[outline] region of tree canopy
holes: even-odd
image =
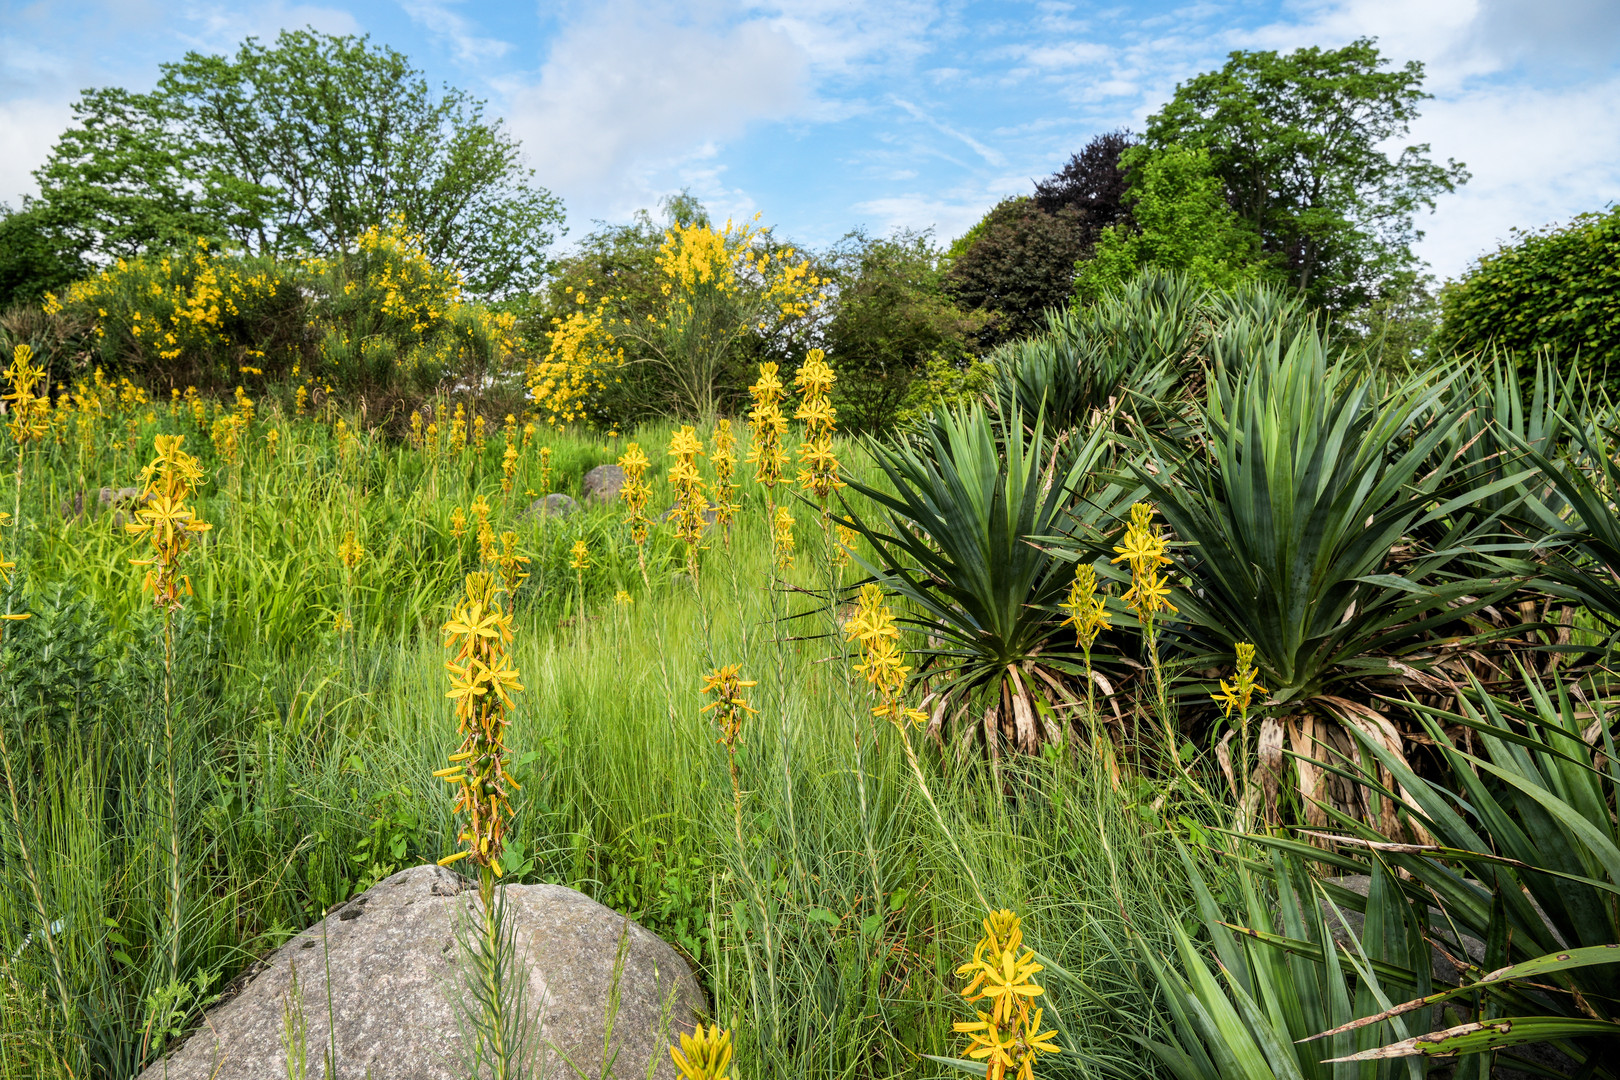
[[[1428,144],[1408,145],[1392,157],[1383,146],[1405,136],[1422,100],[1423,65],[1415,61],[1392,70],[1371,39],[1362,38],[1340,49],[1303,48],[1284,55],[1271,51],[1235,51],[1221,70],[1200,75],[1178,87],[1172,100],[1148,121],[1146,141],[1158,151],[1174,146],[1206,151],[1234,209],[1259,234],[1263,250],[1286,272],[1289,282],[1315,305],[1337,311],[1369,303],[1383,278],[1412,263],[1411,244],[1422,235],[1414,226],[1415,213],[1468,179],[1462,164],[1432,162]]]
[[[1034,205],[1049,214],[1070,208],[1079,211],[1088,243],[1095,244],[1104,229],[1129,222],[1131,215],[1125,196],[1130,184],[1127,164],[1122,156],[1138,143],[1136,137],[1125,129],[1097,135],[1053,175],[1035,183]]]
[[[87,268],[78,252],[49,226],[38,205],[26,204],[18,211],[0,203],[0,312],[17,303],[38,301],[46,292],[61,288],[85,274]]]
[[[985,349],[1043,329],[1047,310],[1067,305],[1074,286],[1076,261],[1088,257],[1106,229],[1131,222],[1131,212],[1124,199],[1130,182],[1120,155],[1135,143],[1130,132],[1116,131],[1096,136],[1053,175],[1034,183],[1035,196],[1003,199],[985,217],[951,245],[946,257],[950,269],[945,281],[947,291],[962,308],[978,314],[978,344]]]
[[[840,425],[852,430],[877,431],[889,425],[912,391],[915,380],[932,366],[956,370],[972,360],[971,338],[980,320],[959,310],[944,292],[942,254],[929,233],[902,231],[878,238],[857,231],[846,236],[830,255],[830,270],[838,291],[835,312],[823,330],[826,355],[841,373],[834,394]]]
[[[963,309],[979,312],[985,318],[978,336],[981,346],[986,348],[1040,330],[1046,310],[1066,304],[1072,290],[1075,262],[1089,251],[1081,212],[1071,207],[1047,214],[1030,197],[1014,197],[999,202],[969,234],[953,259],[946,278],[946,290]]]
[[[449,86],[437,95],[403,54],[360,38],[301,31],[283,32],[270,47],[250,37],[232,57],[194,53],[164,66],[156,89],[143,95],[119,88],[87,89],[74,107],[74,122],[36,173],[48,221],[86,250],[109,256],[129,256],[206,236],[230,241],[253,253],[282,256],[342,253],[365,229],[395,217],[424,239],[430,257],[459,266],[475,293],[498,295],[531,287],[544,271],[544,253],[562,219],[560,203],[534,181],[517,144],[498,121],[486,120],[483,103]]]
[[[1173,147],[1155,151],[1139,146],[1125,153],[1133,173],[1133,185],[1127,196],[1135,222],[1111,226],[1102,232],[1091,258],[1079,262],[1075,293],[1082,302],[1096,299],[1105,289],[1121,286],[1145,267],[1179,271],[1203,287],[1227,289],[1268,276],[1261,257],[1258,234],[1228,206],[1220,179],[1214,175],[1208,151]]]

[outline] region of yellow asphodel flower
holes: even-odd
[[[1003,1033],[1000,1026],[988,1014],[977,1012],[978,1020],[953,1023],[953,1032],[968,1035],[970,1040],[967,1055],[970,1059],[985,1061],[986,1077],[1000,1080],[1015,1063],[1013,1053],[1016,1043],[1015,1035],[1011,1032]]]
[[[680,1050],[670,1046],[671,1057],[683,1080],[730,1080],[727,1072],[733,1052],[731,1031],[712,1025],[707,1031],[700,1022],[693,1035],[680,1034]]]
[[[1072,625],[1075,629],[1077,646],[1088,653],[1101,632],[1110,628],[1109,615],[1104,599],[1097,594],[1095,570],[1088,564],[1078,569],[1067,600],[1058,606],[1068,612],[1068,616],[1060,625]]]
[[[589,568],[590,563],[588,547],[583,539],[574,541],[571,549],[570,568],[581,572]]]
[[[757,713],[743,695],[743,690],[757,685],[756,681],[742,679],[739,674],[740,664],[731,664],[711,671],[705,678],[700,693],[715,695],[715,699],[700,709],[700,714],[716,710],[715,720],[720,734],[717,741],[731,750],[735,749],[744,716]]]
[[[1021,1002],[1044,993],[1043,988],[1033,981],[1032,976],[1044,968],[1034,960],[1033,950],[1025,950],[1020,957],[1016,948],[1011,948],[979,961],[979,969],[982,976],[977,993],[967,1000],[985,999],[991,1003],[993,1017],[1000,1023],[1007,1023],[1022,1009]]]
[[[1164,610],[1178,614],[1178,609],[1169,602],[1170,584],[1154,569],[1150,569],[1137,579],[1124,598],[1126,604],[1143,619],[1151,618]]]
[[[1258,682],[1258,671],[1253,665],[1255,647],[1249,643],[1237,643],[1235,647],[1237,667],[1233,682],[1220,681],[1221,693],[1212,695],[1213,701],[1223,706],[1224,715],[1229,719],[1235,710],[1241,715],[1248,713],[1254,693],[1265,694],[1269,691]]]
[[[363,559],[366,553],[365,549],[357,540],[353,530],[348,530],[338,550],[338,557],[341,564],[348,570],[352,571]]]
[[[785,506],[778,506],[773,524],[772,543],[775,564],[779,571],[785,571],[793,565],[795,544],[794,528],[795,520]]]

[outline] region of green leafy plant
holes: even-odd
[[[862,562],[887,589],[903,598],[917,612],[912,621],[930,636],[924,668],[935,688],[931,729],[940,732],[947,716],[954,722],[975,707],[982,709],[971,729],[982,729],[990,752],[997,755],[1003,733],[1021,750],[1033,753],[1042,742],[1060,742],[1064,734],[1052,706],[1073,701],[1066,677],[1069,650],[1056,642],[1057,621],[1052,614],[1074,577],[1071,562],[1034,541],[1056,531],[1058,520],[1108,444],[1105,424],[1054,446],[1040,420],[1027,433],[1020,413],[999,420],[977,405],[933,417],[922,432],[891,445],[867,444],[893,492],[853,481],[849,487],[872,500],[887,517],[885,529],[849,511],[848,522],[870,541],[876,563]]]
[[[1402,757],[1361,734],[1363,748],[1393,779],[1385,785],[1362,769],[1355,780],[1401,810],[1428,842],[1400,845],[1342,813],[1331,815],[1340,831],[1325,838],[1339,847],[1330,860],[1351,873],[1384,863],[1403,875],[1409,892],[1437,908],[1440,916],[1430,934],[1437,948],[1460,960],[1464,981],[1447,996],[1477,995],[1479,1016],[1414,1040],[1392,1026],[1395,1019],[1424,1004],[1387,1005],[1358,1026],[1381,1024],[1388,1056],[1453,1053],[1553,1040],[1576,1061],[1612,1076],[1613,1070],[1597,1054],[1620,1034],[1620,832],[1612,810],[1620,781],[1609,717],[1601,702],[1580,700],[1564,685],[1548,686],[1525,674],[1522,705],[1476,690],[1460,699],[1455,712],[1414,704],[1425,730],[1445,759],[1449,784],[1417,774]],[[1472,750],[1457,747],[1446,731],[1465,732]],[[1470,957],[1468,939],[1486,943],[1482,958]],[[1271,844],[1304,853],[1306,847],[1278,839]]]
[[[1430,947],[1424,937],[1424,908],[1404,895],[1387,869],[1373,866],[1366,899],[1338,884],[1313,879],[1300,858],[1278,855],[1254,867],[1239,862],[1235,884],[1248,925],[1239,929],[1226,921],[1199,867],[1183,848],[1180,854],[1197,902],[1199,943],[1182,925],[1170,928],[1175,954],[1164,957],[1138,936],[1128,950],[1139,959],[1166,1005],[1166,1030],[1128,1035],[1179,1080],[1337,1080],[1423,1076],[1430,1070],[1426,1061],[1414,1069],[1386,1061],[1370,1067],[1344,1060],[1378,1045],[1372,1033],[1346,1026],[1388,1004],[1391,993],[1428,992]],[[1345,914],[1352,905],[1366,908],[1357,919]],[[1340,1027],[1323,1042],[1307,1041]],[[1409,1020],[1393,1019],[1404,1033]],[[1409,1018],[1420,1025],[1425,1014]]]

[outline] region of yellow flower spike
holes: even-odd
[[[366,554],[364,547],[357,541],[353,530],[348,530],[338,550],[338,558],[344,568],[351,571],[362,561]]]
[[[729,419],[722,418],[717,420],[712,436],[711,462],[715,471],[716,523],[726,529],[726,537],[729,544],[730,527],[740,507],[734,503],[737,487],[734,478],[737,462],[735,454],[736,438]]]
[[[793,565],[795,544],[794,528],[795,520],[785,506],[778,506],[772,525],[772,545],[775,564],[778,570],[784,572]]]
[[[1078,568],[1066,601],[1058,606],[1069,614],[1060,625],[1072,625],[1075,630],[1077,647],[1088,653],[1102,631],[1110,628],[1110,618],[1104,599],[1098,595],[1095,571],[1089,564]]]
[[[504,739],[515,694],[524,690],[506,648],[512,637],[512,618],[503,608],[504,585],[489,572],[477,572],[466,576],[465,591],[443,628],[451,656],[445,667],[451,685],[446,697],[454,702],[462,744],[451,757],[452,767],[464,771],[446,773],[444,777],[459,786],[455,812],[467,815],[467,827],[460,836],[467,849],[444,861],[466,856],[497,874],[505,827],[511,813],[506,792],[516,787],[505,774]]]
[[[1253,695],[1257,693],[1264,695],[1269,692],[1258,681],[1258,672],[1253,663],[1256,648],[1251,643],[1237,643],[1235,647],[1237,669],[1232,683],[1220,680],[1221,693],[1212,695],[1213,701],[1223,706],[1224,715],[1229,719],[1234,711],[1245,716],[1251,706]]]
[[[1015,1065],[1014,1050],[1016,1046],[1015,1033],[1005,1031],[989,1016],[980,1011],[977,1022],[958,1022],[953,1024],[953,1031],[968,1035],[970,1040],[967,1055],[970,1059],[984,1061],[988,1080],[1002,1080],[1007,1070]]]
[[[678,498],[675,510],[676,536],[686,544],[689,570],[696,584],[698,571],[697,555],[702,536],[707,523],[706,512],[709,508],[702,479],[696,465],[696,458],[705,453],[692,425],[683,425],[672,437],[667,453],[674,460],[667,477]]]
[[[744,718],[758,713],[743,696],[743,690],[757,685],[757,681],[741,679],[738,664],[733,664],[715,669],[705,677],[701,693],[714,695],[716,699],[700,709],[700,715],[715,710],[715,720],[719,736],[717,741],[734,754]]]
[[[836,568],[841,569],[847,568],[851,564],[854,551],[859,539],[859,535],[856,530],[839,523],[836,527],[837,546],[833,561]]]
[[[584,540],[576,540],[573,544],[571,549],[570,568],[580,572],[589,568],[590,562],[588,548]]]
[[[693,1035],[680,1034],[680,1048],[670,1047],[671,1058],[683,1080],[730,1080],[727,1072],[733,1055],[732,1033],[714,1024],[706,1030],[700,1022]]]
[[[778,365],[771,363],[759,364],[759,380],[748,389],[754,405],[749,414],[752,445],[746,460],[755,466],[755,481],[769,489],[781,481],[787,458],[781,442],[787,430],[788,422],[781,412],[779,403],[786,394],[778,374]]]

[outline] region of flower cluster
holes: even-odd
[[[1130,520],[1121,546],[1115,547],[1116,556],[1111,563],[1127,562],[1132,576],[1132,587],[1124,596],[1125,603],[1144,622],[1149,622],[1159,613],[1165,611],[1174,613],[1178,610],[1169,602],[1170,583],[1160,572],[1159,568],[1172,562],[1167,554],[1168,544],[1160,528],[1152,523],[1153,509],[1150,504],[1136,503],[1131,507]]]
[[[552,320],[549,347],[543,359],[531,365],[526,374],[526,383],[538,409],[551,425],[602,419],[594,398],[607,389],[610,370],[624,364],[625,350],[615,341],[610,327],[609,298],[602,297],[589,307],[582,292],[576,299],[579,309]]]
[[[733,1054],[732,1035],[729,1030],[720,1028],[718,1024],[710,1026],[707,1030],[699,1022],[693,1035],[680,1034],[680,1050],[670,1046],[671,1057],[683,1080],[730,1080],[727,1073]]]
[[[904,693],[910,668],[904,663],[905,655],[898,646],[899,630],[894,615],[885,602],[882,589],[874,582],[862,586],[857,603],[857,611],[844,626],[846,638],[860,643],[861,659],[852,669],[863,676],[878,703],[872,710],[872,715],[888,719],[898,727],[906,723],[921,724],[927,720],[927,714],[905,704]]]
[[[716,523],[726,529],[728,544],[730,527],[740,507],[734,501],[737,496],[738,486],[735,482],[736,458],[736,439],[729,419],[722,418],[717,420],[711,439],[711,462],[715,476],[715,495]]]
[[[357,539],[354,530],[348,530],[338,549],[338,560],[346,570],[352,572],[366,556],[366,550]]]
[[[985,1062],[987,1080],[1003,1080],[1010,1072],[1019,1080],[1032,1080],[1039,1055],[1061,1053],[1054,1041],[1056,1030],[1040,1031],[1042,1010],[1032,1007],[1033,999],[1045,993],[1033,977],[1044,968],[1035,960],[1033,951],[1023,948],[1020,919],[1009,910],[999,910],[983,919],[984,937],[976,944],[972,960],[958,968],[957,975],[970,980],[960,993],[969,1002],[985,1001],[990,1011],[976,1010],[977,1020],[953,1024],[955,1032],[969,1036],[968,1058]]]
[[[741,679],[738,664],[713,669],[705,678],[700,693],[714,695],[715,699],[701,709],[700,713],[715,711],[715,720],[719,733],[718,742],[725,746],[729,753],[734,753],[745,716],[758,713],[743,696],[743,690],[757,685],[757,681]]]
[[[772,524],[772,546],[774,563],[778,570],[784,572],[794,564],[795,537],[794,532],[795,519],[785,506],[778,506]]]
[[[705,515],[708,505],[705,495],[703,480],[696,464],[696,458],[705,453],[692,425],[683,425],[672,438],[667,452],[674,461],[667,476],[677,498],[674,517],[677,536],[686,543],[689,561],[695,574],[697,550],[707,521]]]
[[[588,547],[583,539],[574,541],[570,553],[570,568],[580,573],[589,568],[590,562]]]
[[[505,531],[500,534],[501,552],[495,561],[502,578],[502,585],[509,607],[509,612],[515,612],[515,598],[517,590],[529,575],[523,568],[531,561],[517,552],[518,535],[512,531]]]
[[[155,445],[156,458],[143,470],[141,478],[143,490],[132,522],[125,524],[125,531],[133,536],[144,538],[150,546],[150,558],[130,561],[135,565],[148,567],[144,584],[153,595],[155,605],[165,611],[174,611],[182,605],[181,596],[190,592],[189,581],[178,574],[179,561],[192,542],[213,526],[199,519],[186,503],[204,474],[200,462],[182,449],[184,435],[157,435]]]
[[[3,374],[10,388],[4,395],[9,413],[7,428],[13,440],[20,446],[43,439],[49,432],[51,424],[49,396],[36,396],[35,390],[45,377],[45,370],[32,364],[32,348],[26,344],[19,344],[14,348],[12,362]]]
[[[794,382],[802,401],[794,417],[805,422],[805,438],[799,448],[798,457],[801,468],[797,481],[804,490],[813,492],[823,504],[835,489],[847,486],[838,476],[839,468],[832,441],[836,428],[836,411],[830,403],[830,393],[837,376],[826,362],[822,349],[811,349]]]
[[[1212,695],[1215,702],[1223,706],[1224,715],[1229,719],[1234,711],[1245,717],[1255,693],[1266,694],[1267,690],[1258,683],[1258,672],[1254,665],[1255,646],[1249,643],[1240,642],[1235,645],[1236,661],[1236,671],[1232,682],[1220,681],[1221,693]]]
[[[647,576],[646,565],[646,548],[651,522],[645,511],[653,491],[644,476],[651,462],[636,442],[629,442],[618,463],[625,478],[619,494],[627,509],[624,521],[631,526],[631,539],[637,545],[638,562],[645,581]]]
[[[454,702],[462,743],[450,759],[451,765],[433,775],[459,787],[455,812],[467,815],[467,824],[457,838],[467,847],[439,861],[443,866],[468,857],[500,876],[502,872],[499,862],[506,823],[512,813],[508,792],[520,788],[505,772],[505,731],[513,705],[512,694],[524,690],[507,650],[513,638],[513,619],[502,603],[503,588],[489,572],[467,574],[464,595],[443,627],[452,656],[445,666],[452,686],[446,696]]]
[[[839,523],[836,527],[837,546],[833,558],[834,567],[841,570],[846,568],[851,564],[855,548],[859,538],[858,532],[854,529]]]
[[[782,441],[789,424],[779,408],[785,392],[775,363],[761,363],[759,367],[759,380],[748,389],[754,405],[749,414],[751,434],[751,448],[746,460],[755,466],[755,481],[769,489],[780,483],[787,460]]]
[[[1069,614],[1059,626],[1071,625],[1075,628],[1077,646],[1089,657],[1091,649],[1100,633],[1110,628],[1110,618],[1104,597],[1098,591],[1095,571],[1089,563],[1078,568],[1066,601],[1058,605]]]

